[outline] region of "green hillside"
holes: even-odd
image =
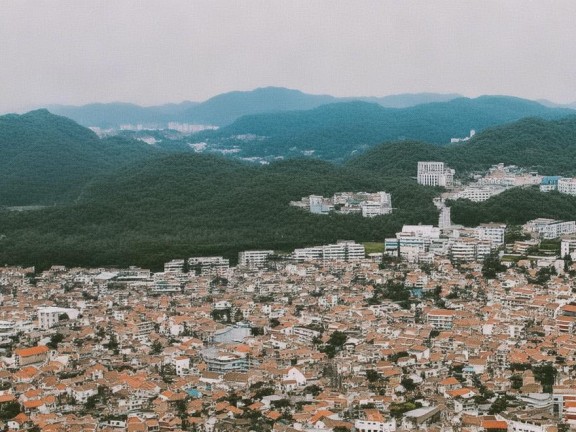
[[[100,140],[93,132],[64,117],[56,116],[45,110],[38,110],[22,115],[10,115],[0,116],[0,206],[39,205],[49,205],[70,201],[79,195],[86,184],[102,173],[118,167],[153,155],[158,152],[146,144],[117,137]]]
[[[348,166],[384,175],[416,176],[417,161],[428,160],[443,161],[456,170],[458,175],[468,172],[488,169],[493,164],[502,163],[534,169],[545,175],[576,175],[576,115],[558,120],[546,120],[535,118],[527,118],[511,124],[495,127],[478,134],[468,142],[447,145],[442,147],[416,142],[397,142],[380,145],[351,160]]]
[[[243,164],[226,159],[196,155],[176,155],[141,163],[91,185],[76,205],[27,213],[5,212],[0,214],[0,234],[6,235],[0,242],[0,262],[45,265],[56,263],[71,265],[123,265],[136,264],[155,267],[172,258],[202,254],[223,254],[235,260],[238,251],[255,248],[290,250],[294,247],[332,242],[342,238],[362,241],[378,241],[398,230],[403,223],[434,222],[438,216],[431,199],[438,191],[416,185],[414,181],[383,178],[318,161],[298,160],[278,163],[263,167]],[[395,210],[393,215],[369,219],[359,216],[313,215],[289,206],[289,201],[314,193],[326,195],[347,190],[370,191],[385,190],[392,193]]]
[[[454,223],[470,226],[476,226],[480,223],[495,221],[518,225],[540,217],[545,217],[566,220],[576,220],[576,197],[570,196],[556,192],[541,193],[538,189],[534,188],[514,188],[480,203],[474,203],[468,200],[458,200],[450,202],[452,219]]]

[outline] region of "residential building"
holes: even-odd
[[[78,309],[69,308],[53,307],[40,307],[37,312],[39,328],[45,330],[50,328],[54,326],[62,319],[76,319],[80,312]]]
[[[504,224],[488,223],[490,224],[482,224],[476,228],[477,233],[479,240],[490,240],[494,246],[500,246],[504,244],[506,225]]]
[[[292,255],[292,258],[297,261],[321,260],[326,261],[334,260],[341,261],[354,261],[366,258],[365,257],[365,249],[363,245],[350,241],[339,241],[335,244],[331,244],[322,246],[317,246],[306,248],[295,249]]]
[[[449,187],[453,186],[454,170],[446,166],[444,162],[428,161],[418,162],[417,179],[418,184],[429,186],[436,186]]]
[[[541,239],[552,239],[557,238],[563,235],[567,235],[576,233],[576,221],[560,221],[552,219],[542,218],[537,218],[539,219],[532,220],[526,223],[523,227],[525,231],[538,234]]]
[[[256,268],[263,267],[266,261],[270,256],[274,254],[274,250],[255,250],[251,251],[244,251],[239,253],[239,260],[238,264],[245,267]]]
[[[442,309],[437,309],[433,310],[430,310],[426,315],[427,322],[435,328],[438,329],[451,329],[453,324],[454,317],[456,312],[454,310]]]
[[[572,195],[576,195],[576,178],[560,178],[558,181],[557,186],[560,193]]]
[[[548,192],[556,190],[558,190],[558,183],[561,178],[560,176],[544,176],[541,181],[539,188],[541,192]]]

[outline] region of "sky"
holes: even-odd
[[[339,96],[383,96],[392,94],[425,92],[458,93],[471,97],[487,94],[501,94],[566,103],[576,102],[576,0],[379,0],[375,1],[301,0],[0,0],[0,112],[18,111],[50,104],[79,104],[120,101],[151,105],[187,100],[202,101],[220,93],[269,86],[289,87],[309,93]]]

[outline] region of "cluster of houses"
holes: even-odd
[[[381,191],[376,193],[360,192],[339,192],[328,198],[317,195],[311,195],[303,198],[299,201],[291,201],[290,205],[296,207],[301,208],[313,214],[318,214],[325,215],[333,212],[343,214],[360,214],[364,217],[372,217],[389,214],[393,211],[390,193]]]

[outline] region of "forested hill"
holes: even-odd
[[[405,223],[435,223],[438,214],[431,201],[437,190],[420,186],[410,179],[385,178],[314,160],[291,160],[264,166],[242,163],[225,158],[190,154],[181,154],[150,160],[119,171],[91,184],[76,204],[65,207],[56,207],[33,212],[0,212],[0,262],[33,264],[44,266],[55,263],[90,266],[113,265],[139,265],[160,268],[163,262],[177,257],[218,254],[235,259],[239,251],[260,248],[290,251],[296,247],[334,242],[339,239],[363,241],[381,240],[397,231]],[[309,194],[332,194],[338,191],[373,191],[385,190],[393,193],[394,214],[370,219],[355,215],[317,216],[289,206],[289,202]]]
[[[45,110],[36,110],[23,115],[10,115],[0,116],[0,206],[47,205],[68,201],[77,197],[84,186],[96,176],[116,167],[151,156],[158,151],[143,143],[119,138],[100,139],[91,131],[64,117],[56,116]]]
[[[438,144],[448,144],[451,138],[468,136],[471,129],[481,131],[489,127],[515,121],[529,115],[551,120],[573,114],[574,110],[549,108],[535,102],[516,98],[496,96],[486,96],[474,99],[460,98],[447,102],[426,104],[402,109],[392,109],[364,102],[352,102],[325,105],[311,110],[261,114],[242,117],[232,124],[216,131],[199,134],[195,140],[216,144],[240,147],[244,156],[293,156],[301,154],[312,154],[316,157],[327,160],[343,160],[355,153],[386,141],[405,140],[416,140]]]
[[[495,127],[478,134],[468,142],[452,144],[441,147],[419,142],[398,142],[382,144],[351,160],[348,166],[361,170],[366,170],[383,175],[416,176],[417,161],[428,160],[444,161],[459,174],[485,169],[500,162],[533,169],[544,175],[576,175],[576,115],[557,120],[546,120],[535,118],[523,119],[512,124]]]

